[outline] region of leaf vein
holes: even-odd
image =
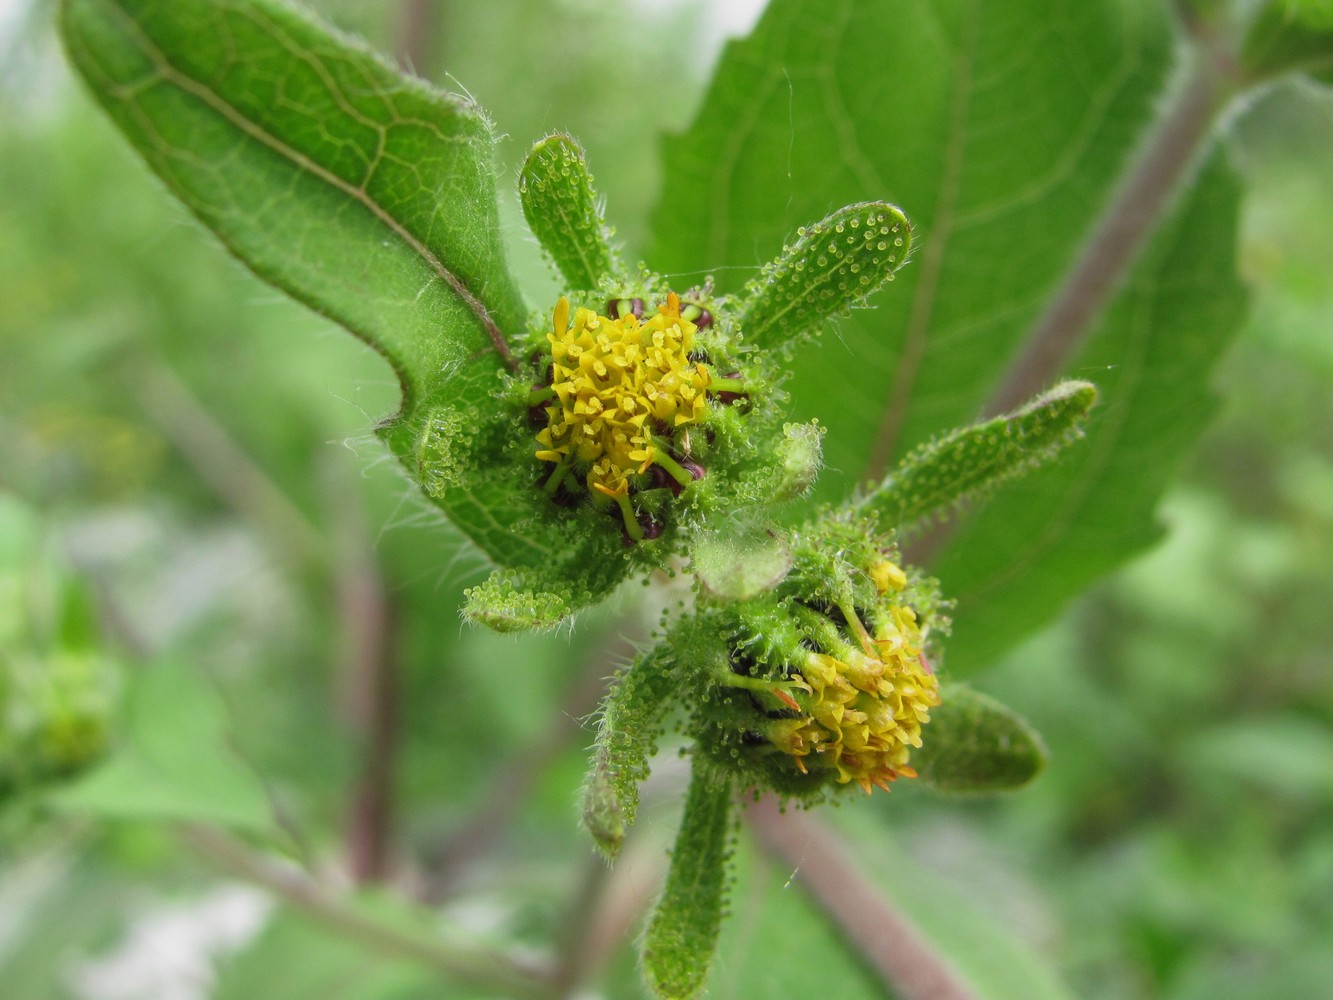
[[[242,132],[293,164],[359,203],[418,255],[466,306],[480,324],[498,355],[511,370],[517,370],[517,363],[504,336],[486,306],[438,256],[362,187],[349,182],[275,136],[247,117],[209,86],[178,69],[152,41],[118,0],[106,1],[122,20],[142,53],[155,67],[163,80],[200,100]]]

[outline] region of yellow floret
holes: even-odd
[[[798,696],[804,715],[769,728],[769,739],[780,749],[793,756],[797,767],[804,773],[817,759],[836,770],[838,783],[855,782],[868,793],[876,786],[886,788],[895,778],[916,776],[908,761],[911,748],[921,746],[921,726],[929,720],[929,708],[940,703],[938,680],[922,658],[922,637],[913,612],[907,607],[893,607],[891,621],[873,635],[869,653],[851,649],[837,657],[821,652],[810,652],[792,680],[804,696]]]
[[[570,319],[570,302],[562,297],[554,310],[553,329],[547,334],[553,363],[552,388],[556,396],[546,408],[547,426],[537,434],[537,459],[558,464],[571,460],[590,465],[585,481],[590,490],[618,498],[628,494],[628,476],[645,472],[659,456],[653,434],[655,423],[669,429],[701,420],[707,413],[708,368],[689,360],[696,326],[681,317],[679,298],[672,292],[654,316],[642,322],[631,313],[614,319],[580,307]]]

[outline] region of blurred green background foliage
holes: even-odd
[[[159,798],[105,825],[83,821],[60,796],[0,785],[0,984],[21,1000],[187,996],[312,997],[337,981],[352,998],[439,996],[421,968],[364,954],[217,875],[154,818],[181,816],[181,787],[197,769],[229,768],[238,810],[267,805],[266,833],[296,857],[329,857],[355,841],[355,802],[375,776],[365,663],[389,656],[397,666],[392,848],[355,859],[408,871],[439,914],[483,937],[546,942],[573,918],[604,921],[595,981],[606,996],[637,996],[633,954],[614,912],[581,913],[579,888],[603,878],[573,815],[598,685],[652,629],[654,609],[634,588],[560,635],[507,638],[461,627],[454,610],[485,569],[401,476],[370,433],[397,398],[389,369],[370,351],[246,274],[162,191],[70,77],[53,38],[51,4],[8,3],[0,7],[0,621],[7,671],[0,713],[17,712],[17,663],[85,656],[168,677],[184,663],[195,679],[158,695],[171,710],[136,711],[107,692],[98,725],[153,763],[154,740],[172,740]],[[987,689],[1024,713],[1046,735],[1053,763],[1033,789],[1001,801],[934,800],[905,784],[839,816],[922,925],[976,923],[975,940],[993,944],[996,996],[1015,962],[1055,995],[1186,999],[1315,997],[1333,980],[1333,495],[1333,94],[1290,82],[1258,94],[1225,141],[1246,183],[1240,255],[1253,306],[1215,381],[1224,408],[1162,506],[1168,540],[1095,589],[983,676]],[[687,124],[721,41],[707,4],[664,6],[533,0],[501,4],[368,4],[325,0],[324,13],[435,79],[468,90],[500,123],[502,213],[516,269],[532,303],[555,297],[555,282],[521,227],[511,181],[530,140],[556,127],[579,136],[627,244],[643,248],[659,184],[658,135]],[[809,949],[844,967],[840,996],[878,995],[815,912],[781,888],[788,875],[747,857],[733,909],[775,915],[760,933],[729,927],[714,996],[747,995],[748,972],[810,990]],[[666,761],[643,823],[642,846],[618,884],[631,910],[651,892],[684,774]],[[196,953],[195,993],[169,993],[170,973],[134,956],[145,928]],[[625,52],[654,50],[671,72],[621,72]],[[95,608],[95,623],[57,610],[63,600]]]

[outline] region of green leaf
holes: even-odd
[[[912,753],[911,762],[924,782],[938,791],[972,793],[1005,791],[1020,788],[1034,779],[1046,766],[1047,752],[1039,736],[1022,717],[997,701],[963,685],[947,684],[942,689],[940,705],[932,709],[930,722],[923,730],[923,746]]]
[[[915,5],[886,0],[849,0],[823,5],[773,0],[752,36],[729,45],[694,125],[665,144],[665,188],[656,214],[653,262],[664,271],[690,273],[714,267],[721,292],[740,289],[756,259],[778,252],[797,224],[838,204],[881,198],[902,206],[917,232],[917,249],[891,290],[837,324],[838,338],[797,350],[790,366],[791,419],[817,415],[829,428],[816,499],[836,501],[942,431],[972,423],[982,413],[1128,170],[1163,101],[1178,46],[1167,6],[1099,0],[1040,0],[1016,5],[957,0]],[[1086,350],[1066,370],[1099,383],[1103,404],[1079,456],[1023,481],[1035,484],[981,530],[959,533],[932,571],[959,601],[949,664],[954,672],[974,671],[1046,619],[1089,580],[1130,557],[1156,537],[1150,513],[1172,469],[1208,418],[1208,374],[1243,314],[1233,257],[1237,187],[1215,155],[1189,192],[1174,223],[1095,327]]]
[[[769,861],[742,837],[737,855],[737,875],[719,945],[720,960],[708,983],[709,1000],[745,1000],[774,997],[827,997],[842,1000],[881,1000],[906,994],[891,992],[861,957],[845,932],[831,921],[806,892],[801,865]],[[1045,955],[1039,955],[1022,937],[1031,927],[1007,926],[981,910],[975,895],[943,883],[939,876],[913,858],[912,850],[894,836],[894,825],[875,810],[845,808],[821,814],[854,834],[843,838],[854,846],[859,864],[858,881],[877,886],[956,971],[979,1000],[1071,1000],[1073,993],[1061,987]]]
[[[899,529],[995,491],[1000,485],[1053,460],[1061,449],[1081,435],[1081,428],[1098,395],[1095,386],[1085,382],[1064,382],[1015,412],[952,432],[915,448],[877,488],[862,500],[861,509],[878,517],[885,530]]]
[[[975,881],[955,877],[947,882],[940,871],[912,861],[910,846],[901,840],[883,814],[864,809],[843,809],[829,816],[854,844],[864,861],[865,880],[885,894],[952,965],[977,996],[986,1000],[1073,1000],[1074,992],[1059,981],[1045,948],[1034,947],[1031,927],[1005,921],[996,914],[994,899],[986,908],[978,903]]]
[[[882,286],[906,260],[912,245],[911,227],[900,208],[880,201],[846,206],[818,222],[798,230],[798,240],[765,267],[749,287],[749,297],[741,307],[738,324],[751,342],[762,348],[792,347],[817,331],[827,319],[854,306],[864,305],[865,298]]]
[[[656,751],[670,697],[679,683],[664,647],[658,648],[636,659],[632,666],[619,675],[602,703],[592,765],[582,791],[583,822],[600,849],[611,859],[617,854],[628,829],[635,821],[639,799],[638,786],[647,776],[649,760]]]
[[[516,530],[534,511],[521,475],[496,473],[511,414],[491,399],[509,357],[505,339],[525,329],[526,311],[504,261],[494,185],[493,127],[474,103],[403,75],[366,47],[332,31],[290,3],[268,0],[64,0],[61,26],[70,57],[105,110],[172,192],[255,273],[362,338],[388,359],[402,386],[402,410],[378,429],[400,460],[460,528],[498,562],[508,565],[548,566],[561,554],[561,541],[548,529]]]
[[[65,0],[61,24],[71,58],[107,112],[173,192],[256,273],[364,338],[390,361],[403,383],[406,410],[431,393],[444,371],[461,367],[497,367],[488,325],[519,331],[525,321],[522,304],[503,263],[494,190],[491,126],[474,104],[402,75],[374,52],[320,24],[291,4],[261,0]]]
[[[667,1000],[687,1000],[700,995],[704,987],[716,948],[721,921],[727,870],[732,791],[727,779],[697,759],[666,883],[644,938],[642,960],[645,977],[653,993]]]
[[[609,234],[597,203],[593,180],[588,171],[583,150],[569,135],[554,134],[536,143],[528,155],[519,175],[519,190],[523,213],[531,230],[563,275],[571,290],[597,289],[620,270],[608,238]]]
[[[106,762],[73,785],[51,796],[50,801],[61,810],[119,818],[142,818],[205,821],[258,832],[271,831],[272,823],[267,794],[257,774],[230,748],[230,728],[221,699],[197,669],[168,660],[139,670],[127,694],[122,744]]]
[[[1261,78],[1290,73],[1303,73],[1333,85],[1333,4],[1325,0],[1270,0],[1250,27],[1242,50],[1241,61],[1247,71]]]
[[[1243,296],[1231,273],[1239,189],[1234,175],[1218,155],[1206,167],[1190,196],[1170,219],[1099,325],[1092,341],[1075,363],[1076,370],[1097,372],[1101,402],[1088,427],[1087,440],[1055,466],[1040,469],[1003,492],[970,518],[932,569],[956,602],[946,664],[954,677],[986,665],[1038,625],[1050,619],[1066,600],[1160,539],[1162,531],[1154,512],[1183,455],[1187,454],[1217,409],[1206,373],[1226,349],[1243,315]]]

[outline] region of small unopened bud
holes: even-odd
[[[636,516],[635,520],[641,532],[641,538],[632,537],[627,527],[622,527],[622,543],[627,547],[635,545],[640,541],[649,541],[659,538],[664,532],[665,527],[663,523],[655,520],[649,515],[641,513]]]
[[[709,311],[694,303],[682,303],[681,310],[681,318],[692,323],[699,329],[703,329],[713,326],[713,317]]]
[[[607,302],[607,315],[613,318],[622,318],[626,315],[632,314],[636,319],[642,319],[645,307],[644,299],[638,298],[630,299],[612,299]]]

